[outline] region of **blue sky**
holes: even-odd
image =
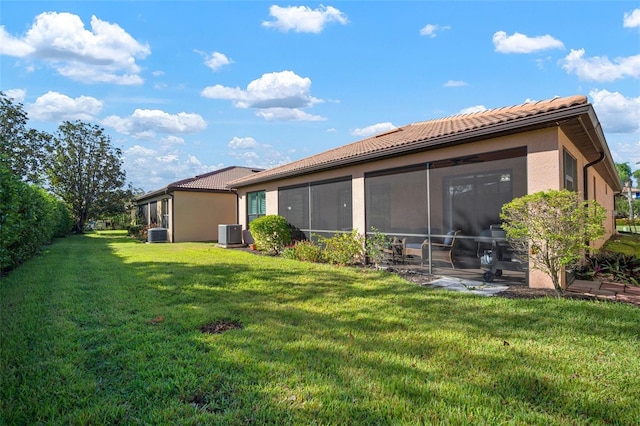
[[[0,89],[24,105],[33,128],[54,132],[61,121],[80,119],[105,128],[113,143],[123,150],[128,182],[149,192],[174,181],[233,165],[268,168],[330,149],[409,123],[562,96],[585,94],[594,105],[616,162],[640,163],[640,1],[409,1],[270,2],[264,1],[1,1],[0,6]]]

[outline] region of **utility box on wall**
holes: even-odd
[[[220,224],[218,228],[218,245],[222,247],[239,247],[243,246],[242,237],[242,226],[239,224]]]

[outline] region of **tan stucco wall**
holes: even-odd
[[[228,193],[211,193],[197,192],[175,191],[173,199],[174,203],[173,214],[173,242],[198,241],[218,241],[218,224],[236,224],[236,195]]]
[[[562,189],[564,180],[562,166],[562,148],[565,147],[577,159],[578,181],[579,191],[583,190],[582,177],[582,170],[587,161],[559,128],[554,127],[535,131],[485,140],[473,143],[376,161],[333,170],[240,188],[239,193],[239,222],[247,230],[246,215],[246,192],[266,190],[266,214],[278,214],[278,187],[314,182],[348,176],[352,176],[353,214],[353,229],[365,230],[365,208],[364,173],[417,164],[518,147],[527,147],[527,194],[550,189]],[[592,168],[589,176],[596,176],[596,198],[612,215],[613,208],[612,190]],[[530,287],[553,287],[549,278],[537,271],[530,271],[529,283]],[[607,238],[613,232],[612,221],[608,219]],[[593,195],[591,187],[589,195]]]

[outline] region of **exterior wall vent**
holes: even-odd
[[[167,242],[168,240],[168,236],[167,229],[165,228],[150,228],[148,231],[148,235],[147,242],[150,243]]]
[[[218,224],[218,245],[222,247],[239,247],[243,246],[242,239],[242,225],[238,224]]]

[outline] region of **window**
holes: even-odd
[[[577,191],[577,163],[576,159],[571,156],[566,150],[563,150],[563,159],[564,181],[564,188],[571,191]]]
[[[247,195],[247,205],[248,219],[247,223],[250,223],[257,218],[266,215],[266,191],[257,191],[255,192],[249,192]]]

